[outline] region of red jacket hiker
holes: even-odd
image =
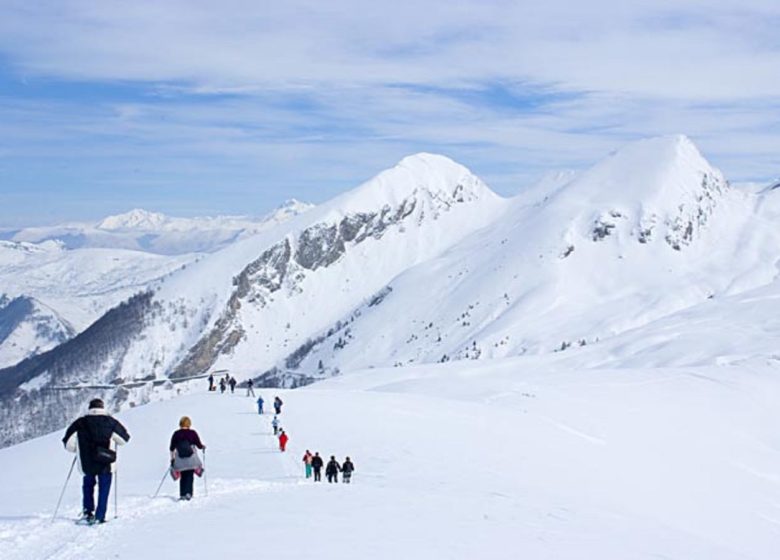
[[[288,437],[284,431],[283,430],[279,436],[279,443],[280,449],[283,453],[284,452],[289,438]]]

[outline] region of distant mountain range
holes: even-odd
[[[179,218],[140,209],[135,209],[123,214],[107,217],[95,223],[75,223],[46,227],[33,227],[0,232],[0,239],[9,241],[39,243],[54,239],[66,249],[103,248],[137,250],[166,255],[174,255],[196,252],[211,252],[242,238],[269,229],[291,217],[307,211],[312,205],[291,199],[269,214],[257,219],[241,216],[227,216],[192,218]]]

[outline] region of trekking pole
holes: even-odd
[[[171,468],[167,468],[163,475],[163,476],[157,489],[152,498],[156,498],[158,495],[165,480],[169,474]]]
[[[204,494],[207,498],[208,494],[207,476],[206,461],[206,450],[204,447],[203,452],[203,470],[204,490]]]
[[[115,480],[114,491],[114,519],[118,519],[118,468],[114,475]]]
[[[70,479],[77,460],[77,456],[74,456],[73,460],[71,465],[64,485],[62,490],[53,515],[51,521],[53,523],[59,510],[60,506],[66,490],[68,483]]]

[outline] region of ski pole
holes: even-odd
[[[203,470],[204,490],[204,494],[207,498],[208,494],[207,476],[206,461],[206,450],[204,447],[203,452]]]
[[[114,475],[115,480],[114,491],[114,519],[118,519],[118,468]]]
[[[53,515],[51,521],[53,523],[59,510],[65,492],[73,471],[77,458],[77,456],[74,456],[73,460],[71,465],[64,485],[62,490]]]
[[[163,475],[163,476],[157,489],[152,498],[156,498],[157,497],[166,478],[169,474],[171,468],[167,468]]]

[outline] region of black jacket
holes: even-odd
[[[351,461],[345,461],[342,465],[342,472],[346,474],[350,474],[351,473],[355,470],[354,465]]]
[[[323,464],[323,459],[319,456],[314,456],[311,461],[311,465],[313,469],[318,470],[322,468],[324,463]]]
[[[111,465],[95,461],[96,447],[112,448],[111,442],[122,443],[129,441],[130,436],[125,427],[117,420],[106,414],[96,414],[92,413],[76,420],[68,427],[62,441],[67,446],[70,439],[75,435],[77,439],[80,463],[83,473],[87,475],[95,475],[111,473]],[[121,442],[116,439],[121,438]]]
[[[342,470],[341,467],[338,462],[334,460],[330,460],[327,465],[326,470],[326,475],[330,475],[335,474]]]

